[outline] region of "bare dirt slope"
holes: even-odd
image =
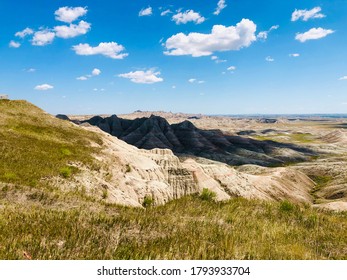
[[[103,163],[103,169],[98,172],[85,170],[74,177],[73,182],[64,182],[61,178],[56,182],[60,185],[64,184],[71,188],[73,184],[78,185],[82,184],[87,186],[88,190],[100,196],[103,192],[107,191],[107,201],[125,205],[141,206],[145,200],[149,198],[156,204],[163,204],[173,199],[179,198],[185,195],[201,192],[205,188],[215,192],[218,200],[225,200],[237,196],[269,200],[282,200],[286,199],[295,202],[312,203],[313,199],[310,192],[314,185],[313,181],[298,170],[286,168],[263,168],[262,174],[256,175],[238,171],[234,168],[218,162],[199,163],[193,159],[188,159],[182,162],[169,149],[142,150],[128,144],[94,127],[87,125],[85,129],[97,132],[103,139],[102,152],[97,156],[97,160]]]

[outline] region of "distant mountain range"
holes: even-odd
[[[133,120],[123,119],[113,115],[105,118],[98,116],[85,120],[77,123],[88,123],[91,125],[97,126],[102,130],[126,142],[139,148],[148,150],[156,148],[169,149],[178,155],[196,156],[222,162],[233,165],[252,164],[256,164],[264,166],[272,166],[281,165],[290,162],[297,162],[307,160],[316,153],[309,149],[297,146],[292,144],[280,143],[272,141],[260,141],[253,139],[236,135],[225,135],[219,130],[203,130],[196,127],[188,120],[175,124],[170,125],[166,119],[158,116],[153,116],[140,118]],[[61,115],[57,117],[66,119],[66,117]]]

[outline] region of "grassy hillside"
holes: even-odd
[[[38,186],[42,178],[57,176],[69,177],[76,169],[70,167],[69,163],[74,162],[78,162],[86,164],[94,164],[91,155],[98,151],[91,147],[91,143],[101,143],[101,140],[95,134],[87,132],[65,121],[59,120],[31,104],[25,101],[20,101],[0,100],[0,182],[12,183],[21,185]]]
[[[121,207],[104,203],[100,197],[96,198],[79,190],[61,190],[57,187],[52,188],[46,184],[44,178],[60,176],[69,182],[71,176],[78,170],[71,167],[71,163],[78,162],[91,166],[96,165],[91,154],[99,152],[96,143],[102,144],[102,140],[95,134],[79,128],[68,122],[59,120],[45,113],[38,108],[24,101],[0,100],[0,259],[196,259],[347,259],[347,213],[320,212],[307,206],[295,206],[288,202],[272,203],[238,198],[222,203],[216,203],[211,200],[212,195],[190,196],[169,203],[163,206],[140,209]]]
[[[247,200],[239,198],[223,203],[205,201],[196,196],[190,196],[169,203],[164,206],[146,209],[124,208],[95,202],[88,206],[62,210],[55,207],[31,206],[7,206],[0,211],[0,259],[23,259],[27,253],[34,259],[347,259],[347,213],[336,214],[316,211],[308,207],[294,206],[288,202],[274,203]]]

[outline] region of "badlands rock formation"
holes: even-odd
[[[246,138],[235,135],[230,135],[224,134],[219,130],[205,130],[199,129],[187,120],[180,123],[170,125],[166,119],[153,115],[148,118],[144,117],[133,120],[119,118],[115,115],[104,118],[97,116],[82,122],[97,126],[104,131],[130,144],[142,149],[149,149],[159,148],[172,150],[175,154],[195,156],[209,159],[233,165],[250,164],[255,164],[265,166],[269,166],[280,165],[286,162],[297,162],[307,160],[316,153],[311,150],[288,143],[287,144],[271,141],[260,141],[250,138]]]
[[[78,116],[68,116],[76,123],[90,123],[99,127],[106,132],[147,150],[128,148],[135,154],[140,154],[152,160],[153,153],[150,149],[157,145],[162,148],[166,148],[166,153],[170,153],[171,158],[176,158],[169,150],[180,157],[180,161],[176,161],[180,169],[190,173],[195,185],[195,190],[199,192],[204,188],[208,188],[217,193],[218,199],[226,199],[232,196],[277,200],[286,199],[294,201],[303,201],[311,203],[316,207],[334,210],[347,210],[347,141],[346,120],[338,118],[281,118],[274,122],[265,122],[261,119],[251,118],[237,118],[210,116],[202,116],[156,112],[168,120],[152,116],[150,112],[137,112],[120,118],[113,116],[92,117]],[[158,204],[178,196],[172,191],[161,198],[156,190],[153,196]],[[139,205],[148,192],[140,195],[136,194],[131,201],[135,205]],[[143,178],[143,172],[133,170],[125,174],[126,178],[139,172],[138,178]],[[265,166],[282,165],[285,161],[290,165],[279,168],[266,168]],[[166,179],[165,184],[166,188],[172,188]],[[194,187],[185,193],[194,192]],[[124,170],[127,163],[123,163]],[[227,164],[233,165],[238,167],[231,167]],[[154,184],[147,181],[147,185]]]
[[[77,186],[82,184],[88,187],[89,191],[101,195],[102,191],[107,190],[107,201],[125,205],[141,206],[146,198],[150,198],[157,205],[166,203],[170,200],[190,194],[199,193],[205,188],[217,193],[217,200],[225,200],[237,196],[269,200],[281,200],[285,199],[295,202],[312,203],[312,198],[309,193],[314,184],[308,177],[299,171],[287,168],[267,168],[250,165],[246,172],[240,172],[225,164],[211,161],[205,164],[201,164],[192,159],[188,159],[183,162],[168,149],[155,149],[149,150],[139,149],[90,125],[82,125],[87,129],[99,133],[103,138],[102,152],[96,159],[105,164],[102,172],[93,172],[86,170],[75,176],[73,184]],[[261,169],[261,175],[254,174],[254,169]],[[72,188],[71,181],[68,188]]]

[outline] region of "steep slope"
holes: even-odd
[[[295,202],[311,203],[313,199],[309,194],[314,185],[313,181],[299,171],[288,168],[263,168],[261,175],[242,173],[227,165],[212,161],[207,164],[200,164],[191,158],[181,163],[170,149],[157,149],[147,150],[139,149],[105,133],[100,131],[95,127],[85,126],[86,129],[97,132],[102,135],[105,148],[98,159],[102,161],[109,167],[108,171],[111,175],[110,180],[103,183],[109,192],[109,201],[118,203],[136,205],[136,201],[140,202],[149,197],[154,200],[155,204],[162,204],[170,200],[189,194],[201,192],[205,188],[215,192],[218,200],[225,200],[238,196],[268,200],[282,200],[286,199]],[[118,166],[125,166],[126,170],[115,167],[115,158]]]
[[[82,192],[95,198],[126,205],[141,206],[146,197],[157,204],[162,204],[170,200],[189,194],[198,192],[192,174],[181,166],[179,160],[169,151],[156,150],[149,152],[144,152],[117,139],[103,133],[99,129],[95,131],[87,130],[68,121],[57,119],[31,104],[25,101],[18,101],[0,100],[0,186],[22,192],[21,197],[32,196],[31,188],[44,190],[42,194],[58,189],[67,192]],[[9,191],[3,194],[10,200]]]
[[[121,139],[130,144],[143,149],[152,149],[157,148],[170,149],[176,154],[192,155],[226,163],[233,165],[252,164],[267,166],[281,165],[287,162],[297,162],[307,160],[316,153],[309,149],[288,143],[282,143],[271,141],[259,141],[254,139],[237,136],[226,135],[218,130],[200,130],[187,120],[181,123],[170,125],[164,118],[152,115],[148,118],[141,118],[133,120],[128,120],[119,118],[115,115],[112,116],[104,118],[97,116],[82,122],[97,126],[106,132]]]
[[[85,124],[78,126],[68,121],[57,119],[25,101],[0,101],[0,158],[0,174],[1,196],[11,201],[17,199],[27,200],[34,199],[43,199],[51,196],[51,192],[59,191],[67,195],[72,193],[89,196],[96,200],[140,207],[144,203],[164,204],[169,201],[189,194],[198,193],[207,188],[215,192],[218,200],[225,200],[235,196],[270,200],[313,201],[308,191],[313,188],[313,182],[300,172],[287,168],[264,169],[259,175],[242,173],[224,164],[213,162],[201,164],[192,159],[182,162],[168,149],[155,149],[149,150],[139,149],[102,131],[98,127]],[[114,117],[109,127],[121,127],[124,133],[136,141],[145,141],[140,137],[145,131],[149,135],[156,135],[161,142],[167,138],[172,145],[178,140],[184,148],[188,145],[181,139],[172,140],[178,131],[190,128],[191,124],[187,122],[175,127],[168,126],[165,121],[153,117],[149,119],[138,119],[136,123],[128,121],[119,121]],[[206,136],[202,140],[198,137],[190,142],[203,147],[212,142]],[[196,134],[205,133],[193,128],[191,138]],[[18,193],[11,198],[11,192]]]
[[[84,165],[92,166],[94,162],[93,154],[98,152],[98,148],[102,143],[101,137],[94,133],[89,133],[73,124],[68,122],[59,120],[41,110],[37,107],[25,101],[20,101],[0,100],[0,181],[8,183],[23,185],[37,186],[42,183],[41,179],[54,176],[70,177],[76,170],[70,167],[70,162],[78,162]]]

